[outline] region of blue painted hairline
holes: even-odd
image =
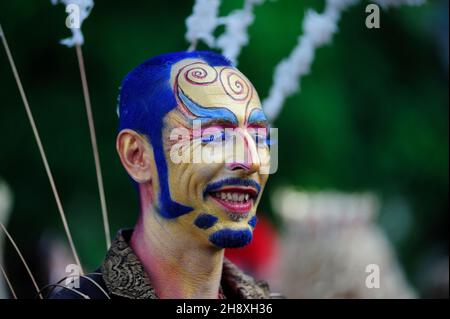
[[[159,211],[162,216],[168,218],[175,218],[190,212],[192,208],[178,203],[172,200],[169,189],[167,163],[163,150],[162,132],[164,116],[177,106],[177,104],[173,89],[170,84],[171,69],[174,64],[184,59],[195,58],[202,60],[212,66],[232,66],[231,61],[219,54],[208,51],[194,51],[192,52],[180,52],[165,54],[149,59],[128,73],[122,83],[119,96],[119,131],[125,129],[131,129],[147,136],[152,144],[160,185],[159,201],[160,205]]]
[[[198,227],[202,229],[207,229],[211,227],[217,223],[218,221],[218,217],[214,216],[213,215],[204,213],[205,214],[201,214],[195,219],[194,224]]]

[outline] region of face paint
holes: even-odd
[[[195,219],[194,223],[197,227],[203,229],[207,229],[211,227],[216,223],[217,223],[218,219],[217,217],[209,214],[201,214]]]
[[[260,162],[268,163],[269,152],[267,144],[257,145],[257,139],[263,139],[266,134],[254,133],[255,129],[267,130],[268,124],[255,89],[245,76],[236,69],[223,57],[215,53],[194,51],[163,55],[149,60],[130,72],[122,83],[119,111],[120,117],[120,129],[131,129],[147,137],[152,150],[155,165],[151,173],[152,179],[153,203],[143,203],[153,206],[155,211],[165,219],[165,227],[170,231],[181,232],[180,238],[196,238],[209,246],[224,247],[238,247],[250,243],[256,219],[255,212],[268,176],[259,172]],[[207,159],[214,159],[210,162],[184,161],[180,163],[172,161],[170,154],[175,142],[170,139],[172,130],[181,128],[188,132],[189,138],[181,143],[180,152],[183,158],[191,158],[199,149],[209,151]],[[241,159],[236,159],[234,148],[243,150],[245,156]],[[232,148],[226,148],[220,153],[212,152],[221,147],[222,143]],[[201,125],[200,133],[195,129],[196,122]],[[229,134],[226,130],[232,130],[234,134]]]
[[[252,232],[247,229],[237,230],[226,228],[224,228],[212,233],[209,238],[210,242],[214,244],[215,246],[223,248],[237,248],[242,247],[250,243],[252,239]]]
[[[177,99],[178,107],[168,113],[164,120],[165,125],[163,137],[165,144],[164,150],[168,169],[168,176],[171,198],[182,205],[193,208],[192,211],[177,218],[176,222],[181,224],[184,230],[194,233],[205,242],[220,248],[245,246],[251,241],[253,229],[256,224],[256,208],[268,176],[261,174],[258,169],[262,157],[268,156],[268,147],[258,147],[250,128],[267,128],[267,121],[261,108],[258,97],[253,87],[243,74],[236,69],[228,67],[213,67],[200,60],[182,60],[172,67],[171,84]],[[201,147],[216,147],[214,142],[216,137],[226,143],[226,134],[222,134],[226,128],[238,130],[242,137],[237,143],[241,143],[248,157],[245,161],[233,161],[234,154],[225,150],[224,159],[232,159],[217,163],[191,162],[175,163],[170,160],[169,152],[172,144],[168,142],[170,131],[180,127],[188,129],[192,137],[180,151],[194,153]],[[203,137],[195,144],[196,137],[193,129],[195,121],[200,121],[202,131],[212,127],[220,134]]]
[[[221,55],[206,51],[195,51],[191,52],[180,52],[161,55],[148,60],[129,72],[122,82],[119,97],[119,130],[131,129],[142,134],[148,138],[153,150],[153,158],[157,171],[152,173],[153,179],[155,203],[154,207],[161,216],[170,219],[189,213],[192,208],[176,202],[172,199],[169,188],[167,160],[164,154],[164,145],[162,134],[164,127],[164,117],[171,111],[177,107],[177,100],[170,84],[172,66],[179,61],[188,58],[200,58],[211,65],[230,65],[229,61]]]

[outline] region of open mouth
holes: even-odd
[[[258,194],[257,190],[251,187],[246,187],[236,186],[234,187],[225,187],[218,190],[209,191],[207,195],[210,195],[212,199],[221,205],[226,210],[231,213],[245,214],[249,212],[254,204]]]

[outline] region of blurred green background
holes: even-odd
[[[392,8],[381,13],[381,29],[366,29],[365,2],[345,12],[332,43],[318,50],[310,74],[301,80],[301,91],[288,99],[274,126],[279,128],[279,171],[270,178],[261,207],[283,231],[283,226],[272,211],[270,195],[278,186],[292,185],[305,190],[375,191],[384,202],[379,221],[393,242],[409,280],[420,292],[420,272],[425,262],[434,255],[448,253],[448,1],[429,1],[424,6]],[[10,45],[44,144],[84,269],[94,270],[100,263],[106,251],[94,165],[75,50],[57,43],[71,33],[64,25],[66,16],[63,5],[52,6],[49,1],[29,1],[0,1],[0,20]],[[93,108],[112,234],[120,228],[133,226],[138,210],[136,195],[116,155],[115,142],[117,121],[116,106],[119,85],[126,73],[144,60],[159,54],[187,49],[185,19],[192,13],[192,1],[96,1],[92,13],[82,26],[85,39],[83,49]],[[43,233],[58,234],[64,239],[63,229],[51,190],[13,77],[2,47],[0,54],[0,126],[3,134],[0,140],[0,177],[8,183],[14,194],[14,206],[8,228],[35,270],[42,266],[43,258],[41,240]],[[250,41],[239,57],[239,69],[250,78],[262,99],[267,96],[276,63],[288,55],[297,42],[306,8],[312,8],[322,12],[324,0],[277,0],[256,7],[254,24],[249,29]],[[5,261],[21,296],[31,296],[31,286],[11,248],[7,245]],[[226,0],[221,4],[221,16],[242,7],[243,0]],[[386,205],[394,205],[400,201],[408,213],[393,216],[383,212]],[[37,280],[41,286],[47,283],[42,273]]]

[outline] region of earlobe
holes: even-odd
[[[125,129],[118,133],[116,144],[116,148],[122,164],[130,177],[138,183],[145,183],[151,181],[151,154],[152,150],[150,145],[146,138],[135,131],[129,129]]]

